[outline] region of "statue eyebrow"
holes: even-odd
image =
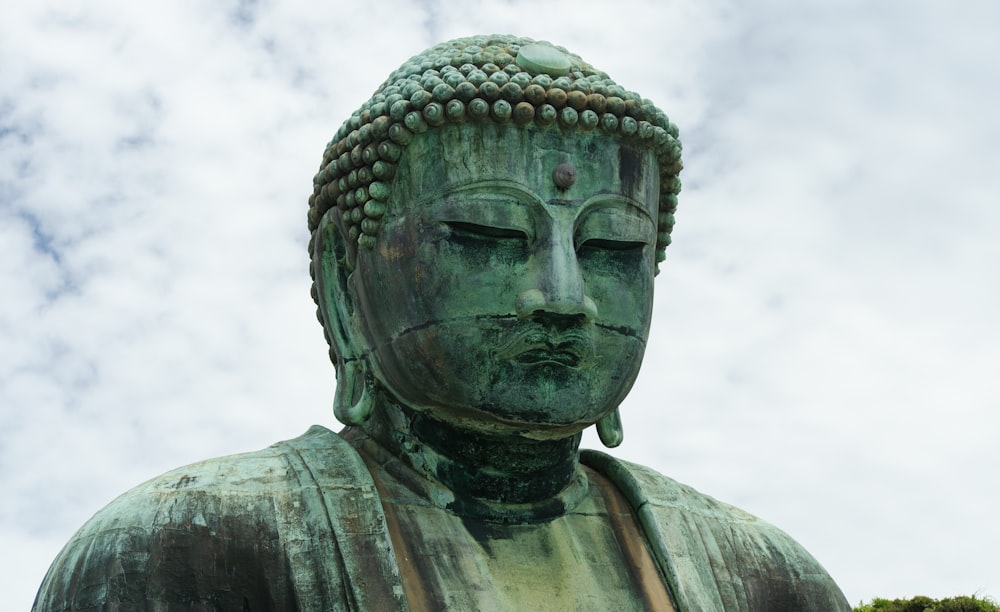
[[[412,202],[412,206],[419,208],[424,207],[437,200],[445,200],[466,193],[474,193],[477,199],[486,200],[503,200],[508,203],[522,205],[539,204],[544,211],[545,204],[553,204],[544,200],[518,182],[504,179],[491,179],[464,184],[460,186],[436,190]],[[613,192],[596,193],[580,203],[579,211],[582,215],[589,209],[595,207],[606,208],[608,203],[633,211],[637,211],[646,219],[655,225],[656,219],[639,200]]]
[[[480,195],[484,195],[488,197],[492,195],[503,195],[512,196],[516,202],[525,204],[532,202],[541,204],[545,202],[535,194],[518,183],[514,181],[499,179],[472,182],[458,187],[446,188],[426,195],[414,201],[413,205],[418,207],[425,205],[434,200],[446,199],[451,196],[469,192],[476,192]]]
[[[629,197],[614,193],[599,193],[586,199],[581,206],[581,210],[603,203],[607,203],[626,204],[629,208],[638,210],[646,218],[655,224],[656,220],[651,214],[647,207],[643,206],[642,202]]]

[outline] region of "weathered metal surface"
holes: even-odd
[[[574,604],[599,588],[618,595],[614,609],[667,609],[663,596],[667,592],[677,610],[713,612],[720,610],[850,610],[841,593],[820,566],[789,537],[761,520],[646,469],[587,450],[583,462],[602,476],[585,471],[587,495],[559,519],[506,525],[498,521],[469,520],[436,505],[453,496],[386,455],[363,439],[351,442],[367,455],[367,469],[357,451],[331,431],[316,426],[303,436],[261,451],[210,460],[166,473],[121,496],[91,519],[67,545],[48,573],[35,604],[35,610],[402,610],[436,606],[444,598],[460,610],[469,601],[489,601],[491,583],[469,573],[476,567],[517,583],[521,567],[533,567],[530,592],[498,593],[497,602],[534,598],[530,609],[608,609]],[[449,525],[414,536],[421,522],[400,526],[400,517],[416,513],[433,525]],[[573,524],[593,522],[594,515],[608,519],[604,526]],[[595,538],[605,540],[603,547],[580,546]],[[546,549],[559,546],[556,557]]]
[[[514,37],[475,37],[442,44],[406,62],[334,136],[315,180],[309,215],[314,293],[338,375],[334,412],[348,427],[340,437],[322,428],[257,453],[221,458],[173,471],[126,493],[87,523],[56,559],[38,595],[36,610],[131,609],[294,609],[313,610],[490,609],[848,610],[844,597],[821,567],[788,536],[760,520],[638,466],[578,450],[582,429],[596,424],[604,444],[615,446],[623,440],[618,408],[638,373],[650,326],[654,276],[673,228],[680,163],[676,128],[659,109],[561,48]]]

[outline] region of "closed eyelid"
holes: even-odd
[[[611,243],[630,243],[647,244],[655,241],[655,226],[648,217],[639,215],[632,212],[626,212],[619,209],[606,208],[592,211],[588,214],[581,216],[575,232],[578,244],[583,244],[595,240]]]
[[[485,225],[464,221],[443,221],[442,223],[446,226],[453,232],[461,234],[468,234],[485,237],[504,239],[510,239],[527,240],[528,234],[523,230],[493,225]]]
[[[445,199],[439,200],[429,205],[426,211],[428,220],[441,223],[454,231],[483,236],[519,238],[523,239],[533,236],[534,230],[530,205],[501,193],[488,194],[464,192],[451,194]]]
[[[620,240],[601,238],[591,238],[585,240],[577,246],[578,249],[590,247],[616,251],[626,251],[640,249],[648,245],[648,241],[638,240]]]

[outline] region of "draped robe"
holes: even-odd
[[[102,509],[79,530],[54,561],[41,586],[33,609],[39,611],[118,609],[173,610],[408,610],[408,599],[379,491],[364,458],[346,441],[326,428],[314,426],[306,434],[259,451],[209,460],[166,473],[127,492]],[[643,574],[646,580],[658,579],[678,612],[759,611],[850,611],[846,598],[822,567],[789,536],[764,521],[641,466],[621,461],[596,451],[582,451],[581,463],[611,483],[630,508],[656,572]],[[549,601],[551,609],[563,609],[558,601]]]

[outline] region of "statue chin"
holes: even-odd
[[[494,437],[514,436],[530,440],[555,440],[577,435],[613,411],[618,406],[606,406],[599,411],[589,412],[579,411],[575,413],[565,410],[558,411],[560,420],[553,418],[556,408],[546,411],[546,407],[532,406],[519,411],[520,406],[504,406],[502,410],[494,406],[469,407],[442,405],[416,404],[393,398],[388,403],[428,417],[451,426],[458,430]],[[510,418],[501,418],[496,415],[502,411],[514,416]],[[384,403],[374,409],[386,408]]]
[[[593,342],[580,340],[576,346],[564,345],[562,352],[531,347],[506,333],[476,333],[480,341],[442,347],[443,339],[454,340],[461,335],[455,325],[430,326],[421,332],[406,335],[372,353],[375,378],[392,401],[458,427],[490,434],[514,434],[533,439],[550,439],[574,435],[593,424],[616,408],[628,393],[638,373],[644,344],[614,332],[592,330],[592,335],[601,336],[601,345],[610,346],[623,358],[612,362],[594,359]],[[432,337],[437,348],[436,359],[425,361],[418,359]],[[507,338],[506,342],[481,341],[494,336]],[[465,322],[460,326],[469,329],[469,324]]]

